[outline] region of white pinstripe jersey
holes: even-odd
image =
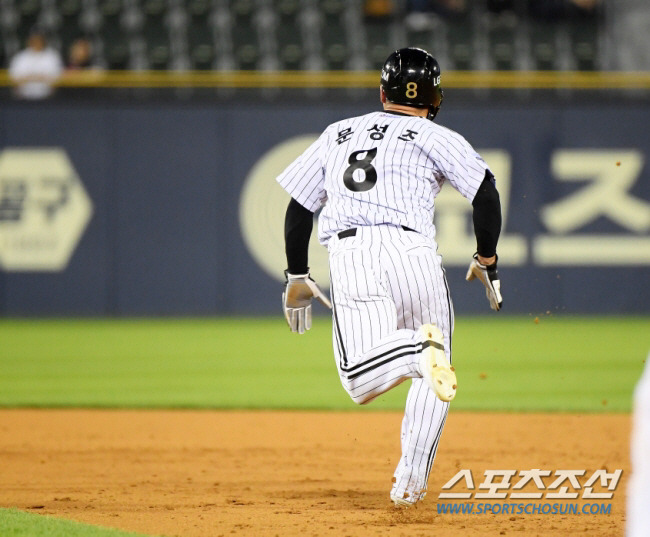
[[[310,211],[315,212],[324,205],[319,221],[319,240],[324,245],[335,232],[360,226],[386,224],[403,225],[434,239],[435,231],[433,223],[434,201],[445,179],[466,198],[472,201],[485,176],[487,164],[462,136],[425,118],[378,111],[332,123],[312,145],[277,178],[280,185],[298,202]]]

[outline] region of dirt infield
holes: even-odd
[[[429,485],[429,495],[417,508],[405,511],[393,508],[388,497],[392,472],[399,455],[398,433],[402,416],[398,413],[352,412],[348,413],[272,412],[44,410],[0,410],[0,505],[144,533],[188,537],[216,537],[220,535],[291,536],[399,536],[440,535],[446,537],[484,535],[550,536],[565,535],[613,536],[623,534],[630,420],[628,415],[491,414],[451,412]],[[613,499],[596,501],[611,504],[611,514],[586,515],[494,514],[437,514],[441,486],[463,468],[471,469],[477,488],[486,469],[587,469],[583,482],[598,468],[625,470]],[[467,492],[463,481],[453,491]],[[541,500],[554,503],[573,500]],[[503,505],[505,500],[488,500]],[[476,505],[487,500],[472,500]]]

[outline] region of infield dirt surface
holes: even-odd
[[[200,537],[241,535],[268,536],[464,536],[547,536],[570,535],[610,536],[623,534],[625,514],[625,488],[629,466],[630,415],[624,414],[515,414],[450,412],[429,484],[429,496],[414,509],[396,510],[388,498],[392,474],[399,455],[400,412],[347,412],[42,410],[0,409],[0,505],[153,535]],[[587,515],[438,514],[436,504],[442,486],[462,468],[471,469],[477,488],[486,469],[587,469],[583,482],[598,468],[623,469],[623,476],[612,500],[591,500],[611,504],[611,514]],[[468,489],[462,483],[454,491],[463,492]]]

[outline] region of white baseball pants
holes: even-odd
[[[451,337],[453,330],[453,310],[447,284],[435,242],[418,233],[390,225],[358,227],[354,235],[341,238],[335,236],[328,242],[333,313],[333,346],[340,378],[344,387],[355,402],[364,404],[409,378],[412,382],[407,398],[401,433],[402,456],[395,472],[394,493],[407,492],[415,501],[423,496],[446,418],[449,404],[439,400],[420,377],[417,366],[422,348],[422,340],[417,330],[420,325],[430,323],[437,325],[443,333],[446,354],[451,362]]]

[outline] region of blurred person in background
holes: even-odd
[[[396,6],[392,0],[365,0],[364,5],[364,14],[366,17],[377,18],[388,17],[393,16],[396,12]]]
[[[71,44],[68,50],[68,56],[66,65],[66,69],[72,71],[94,68],[92,45],[88,39],[84,37],[80,37]]]
[[[608,52],[604,61],[606,69],[630,71],[650,71],[650,6],[647,0],[609,0],[606,4],[606,19]]]
[[[597,16],[599,0],[528,0],[528,11],[534,19],[552,22],[563,20],[569,18],[590,17]]]
[[[466,0],[408,0],[406,5],[407,11],[414,12],[422,12],[435,13],[446,18],[452,18],[464,15],[467,11],[467,4]]]
[[[63,73],[63,64],[60,54],[52,48],[47,46],[45,33],[38,29],[33,29],[29,35],[26,48],[15,55],[11,60],[9,66],[9,76],[15,88],[15,93],[17,97],[25,99],[43,99],[48,97],[53,93],[54,85]]]

